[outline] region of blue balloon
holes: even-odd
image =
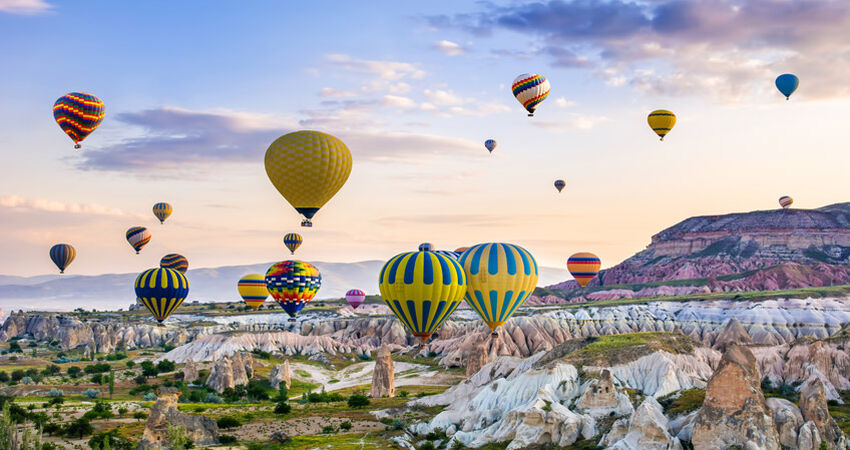
[[[775,84],[777,88],[782,94],[786,96],[786,100],[788,100],[790,96],[797,88],[799,84],[799,80],[798,77],[792,74],[783,74],[776,78]]]

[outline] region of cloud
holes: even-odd
[[[0,197],[0,207],[20,210],[49,212],[54,213],[63,213],[121,217],[127,217],[146,218],[146,216],[136,215],[132,215],[120,209],[96,204],[91,204],[69,203],[43,199],[31,199],[15,195],[5,195]]]
[[[434,89],[436,90],[425,89],[423,93],[433,104],[443,106],[451,106],[460,105],[472,101],[472,99],[462,97],[449,90]]]
[[[441,40],[435,44],[435,48],[445,54],[449,56],[458,56],[464,54],[465,50],[458,44],[454,42],[446,40]]]
[[[844,80],[850,68],[850,2],[842,0],[724,0],[702,1],[662,0],[639,2],[627,0],[594,1],[590,0],[550,0],[539,2],[500,6],[490,3],[481,3],[481,12],[427,18],[429,24],[438,28],[455,28],[482,35],[482,30],[508,30],[534,37],[525,53],[550,56],[553,65],[591,70],[612,86],[625,86],[655,94],[710,96],[733,101],[768,88],[774,77],[783,72],[795,72],[806,82],[805,96],[812,98],[850,95],[850,88]]]
[[[401,96],[389,95],[385,95],[382,99],[382,105],[390,107],[393,107],[405,109],[412,108],[416,106],[416,102],[409,98]]]
[[[42,14],[50,11],[53,7],[52,5],[42,0],[0,0],[0,12],[23,15],[33,15]]]
[[[405,78],[420,79],[425,76],[425,72],[419,68],[417,64],[403,62],[381,61],[357,59],[345,54],[329,54],[324,58],[328,63],[346,71],[376,75],[384,80],[397,81]]]
[[[339,90],[327,87],[322,89],[321,89],[318,95],[323,98],[345,98],[357,96],[357,92],[346,90]]]
[[[576,105],[577,104],[575,101],[571,101],[565,100],[567,99],[563,97],[559,97],[554,100],[556,101],[555,102],[556,106],[563,108],[571,107]]]
[[[565,131],[571,129],[588,130],[593,128],[599,124],[609,121],[608,117],[600,116],[579,115],[574,113],[567,120],[551,121],[534,121],[533,125],[537,127],[555,131]]]

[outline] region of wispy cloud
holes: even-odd
[[[58,213],[63,213],[93,215],[123,217],[135,217],[139,218],[142,216],[130,214],[120,209],[96,204],[91,204],[69,203],[43,199],[33,199],[15,195],[4,195],[0,197],[0,207],[19,210],[40,211]]]
[[[402,62],[372,60],[358,59],[346,54],[330,54],[325,57],[326,61],[340,69],[353,72],[366,73],[376,75],[385,80],[395,81],[407,78],[419,79],[425,76],[425,72],[419,68],[417,64]]]
[[[0,12],[23,15],[33,15],[42,14],[50,11],[53,7],[52,5],[42,0],[0,0]]]
[[[327,87],[320,90],[319,97],[328,98],[344,98],[353,97],[357,95],[356,91],[344,90],[339,90]]]
[[[465,50],[460,44],[451,41],[445,40],[441,40],[435,44],[435,48],[441,52],[449,56],[458,56],[464,54]]]

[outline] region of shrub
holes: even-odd
[[[100,395],[100,391],[95,389],[86,389],[88,390],[82,392],[82,394],[90,399],[93,399]]]
[[[133,418],[137,419],[138,420],[143,420],[147,418],[147,414],[142,411],[137,411],[133,414]]]
[[[246,392],[248,398],[255,400],[268,400],[269,396],[267,392],[268,384],[268,380],[250,380],[247,387]]]
[[[405,398],[409,396],[409,392],[404,390],[400,390],[398,394],[399,397]]]
[[[0,382],[6,383],[7,382],[10,380],[9,374],[8,373],[4,371],[0,371]]]
[[[98,401],[91,410],[87,411],[82,417],[87,418],[90,420],[99,419],[108,419],[114,417],[114,415],[111,410],[111,406],[107,403],[102,401]]]
[[[17,382],[21,380],[25,375],[25,371],[18,369],[12,372],[11,376],[11,380]]]
[[[417,447],[417,450],[436,450],[436,448],[432,442],[430,441],[425,441]]]
[[[117,434],[117,430],[114,429],[107,432],[95,434],[88,442],[89,447],[93,449],[98,448],[104,449],[107,448],[114,450],[130,450],[135,448],[133,442]]]
[[[17,342],[11,342],[9,348],[9,353],[21,353],[23,352],[21,347],[19,343]]]
[[[237,418],[230,416],[224,416],[216,420],[216,422],[219,428],[224,429],[239,427],[241,424]]]
[[[163,373],[170,372],[175,370],[175,363],[169,360],[164,359],[157,364],[156,368],[159,373]]]
[[[51,388],[47,395],[51,397],[62,397],[64,394],[65,393],[61,390],[55,388]]]
[[[331,425],[325,425],[327,426],[323,426],[321,432],[323,434],[331,434],[336,432],[337,431],[336,428]]]
[[[274,409],[274,413],[277,414],[287,414],[291,412],[291,406],[287,403],[283,401],[277,403]]]
[[[122,360],[127,358],[127,355],[123,353],[117,353],[113,354],[110,354],[106,356],[106,360],[109,361],[115,361]]]
[[[396,419],[392,421],[391,428],[393,430],[402,430],[406,427],[407,423],[399,419]]]
[[[119,415],[123,415],[127,413],[128,411],[129,410],[125,407],[120,407],[118,411]]]
[[[100,374],[94,374],[90,379],[91,382],[97,384],[103,384],[103,376]]]
[[[349,407],[354,408],[359,408],[367,406],[370,404],[369,398],[364,395],[358,394],[353,394],[348,398],[347,402]]]
[[[142,369],[142,375],[146,377],[154,377],[158,375],[157,367],[150,361],[144,361],[139,365]]]
[[[47,424],[46,422],[42,428],[43,432],[48,434],[49,435],[53,435],[60,431],[61,429],[60,425],[55,423],[49,422]]]
[[[31,384],[33,383],[33,379],[27,375],[20,380],[21,383],[26,385]]]
[[[84,372],[87,374],[91,374],[104,373],[110,371],[110,365],[107,363],[99,363],[95,364],[89,365],[84,368]]]
[[[140,375],[134,378],[134,382],[139,386],[144,385],[147,383],[147,377],[143,375]]]
[[[340,424],[340,429],[346,431],[350,430],[352,427],[352,425],[350,421],[345,421]]]
[[[46,376],[51,376],[59,374],[61,370],[60,366],[53,364],[49,364],[42,372],[42,374]]]
[[[259,349],[253,349],[251,353],[255,355],[261,359],[269,359],[272,355],[268,352],[263,351]]]
[[[208,393],[204,399],[204,403],[223,403],[223,401],[221,397],[214,393]]]
[[[288,399],[288,391],[286,387],[285,383],[281,383],[279,388],[278,391],[277,400],[280,401],[287,401]]]
[[[359,354],[357,355],[360,360],[367,361],[371,361],[372,359],[372,357],[368,354]]]
[[[220,435],[219,438],[219,442],[222,444],[226,444],[235,443],[237,440],[237,438],[233,436],[229,435]]]
[[[63,434],[69,437],[76,437],[81,438],[87,435],[92,434],[93,428],[90,423],[86,418],[81,417],[67,424],[62,427],[62,434]]]
[[[128,367],[132,367],[136,365],[136,362],[131,359],[131,360],[128,361],[123,364]]]
[[[67,374],[72,378],[77,378],[81,376],[81,371],[80,367],[76,366],[69,366],[67,370]]]
[[[157,395],[153,392],[148,392],[143,397],[145,401],[156,401],[157,399]]]

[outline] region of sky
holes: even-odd
[[[601,1],[481,2],[314,1],[310,2],[94,1],[0,0],[0,258],[0,274],[28,276],[55,272],[47,251],[57,242],[73,244],[78,257],[66,273],[91,274],[140,271],[157,265],[162,254],[181,252],[195,269],[287,259],[281,236],[293,230],[305,236],[299,259],[341,262],[386,259],[426,241],[447,250],[486,241],[512,242],[528,248],[542,266],[563,266],[570,253],[592,250],[608,268],[646,247],[653,234],[690,216],[777,208],[780,195],[792,195],[798,208],[812,208],[850,200],[847,181],[850,97],[850,2],[822,0]],[[321,130],[343,139],[355,158],[346,186],[315,216],[313,229],[302,229],[299,217],[269,182],[263,166],[264,151],[276,137],[301,129]],[[52,119],[52,103],[71,91],[90,92],[105,101],[104,123],[77,150]],[[542,73],[551,83],[551,94],[530,119],[509,91],[513,78],[525,72]],[[661,143],[646,124],[646,114],[660,108],[675,111],[679,122]],[[125,229],[138,225],[149,227],[153,240],[137,257],[125,240]],[[788,102],[773,86],[776,76],[789,72],[800,76],[800,87]],[[174,213],[163,226],[154,218],[150,207],[161,200],[173,204]],[[500,143],[491,156],[482,143],[491,137]],[[564,178],[567,187],[558,195],[552,182]]]

